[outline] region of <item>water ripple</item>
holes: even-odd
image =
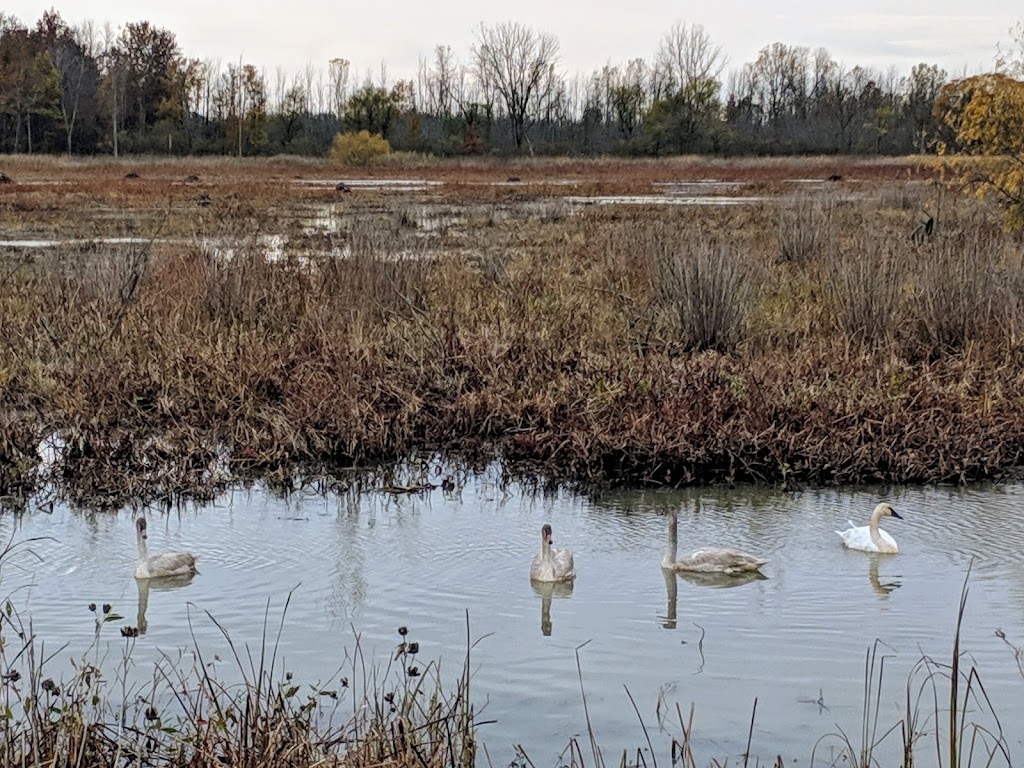
[[[852,489],[783,494],[759,489],[614,492],[595,500],[571,495],[529,496],[482,479],[451,498],[439,490],[419,497],[372,494],[275,498],[258,489],[228,493],[214,504],[170,514],[149,512],[151,549],[198,552],[200,572],[190,583],[151,588],[145,598],[133,577],[136,550],[131,514],[90,514],[57,507],[50,513],[0,517],[0,536],[36,540],[2,562],[2,589],[31,614],[36,633],[51,645],[66,641],[80,651],[91,641],[95,623],[87,604],[110,602],[127,624],[145,620],[146,633],[137,640],[137,663],[196,641],[208,653],[227,653],[222,628],[240,645],[257,648],[284,619],[280,651],[298,678],[332,675],[358,637],[370,659],[385,664],[399,641],[397,627],[407,625],[424,658],[443,657],[445,669],[459,670],[466,647],[467,615],[473,640],[474,690],[487,702],[483,717],[499,719],[482,734],[495,751],[521,742],[531,755],[556,754],[583,726],[577,653],[592,721],[604,744],[621,736],[636,744],[639,727],[621,713],[633,710],[622,689],[627,685],[648,723],[653,723],[659,695],[666,706],[696,704],[699,730],[718,756],[747,729],[750,703],[758,696],[758,739],[766,748],[789,749],[806,758],[815,740],[836,724],[857,730],[866,652],[878,638],[888,656],[886,697],[898,702],[909,671],[922,652],[948,655],[956,606],[968,566],[974,567],[964,640],[1005,720],[1024,717],[1020,677],[995,628],[1024,644],[1024,515],[1024,485],[959,489]],[[767,556],[766,579],[724,583],[664,574],[659,566],[670,509],[677,509],[681,546],[729,545]],[[885,526],[902,546],[898,557],[845,551],[836,533],[851,518],[860,525],[883,497],[905,517]],[[543,523],[554,526],[556,545],[574,549],[578,576],[573,588],[547,591],[530,584],[528,573]],[[809,703],[822,699],[830,709],[825,715]]]

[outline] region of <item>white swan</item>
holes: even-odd
[[[899,550],[897,543],[888,533],[878,527],[880,519],[884,516],[889,516],[902,520],[901,516],[887,503],[882,502],[876,506],[871,516],[869,525],[856,527],[852,521],[848,521],[849,529],[842,531],[835,531],[843,540],[844,545],[848,548],[861,551],[897,554]]]
[[[147,522],[145,517],[139,517],[136,521],[138,552],[138,562],[135,574],[136,579],[143,579],[191,575],[196,573],[196,567],[197,555],[190,553],[171,552],[152,555],[148,555],[147,544]]]
[[[695,550],[680,557],[677,556],[677,532],[678,522],[677,511],[673,509],[669,515],[668,524],[668,540],[662,560],[662,568],[675,571],[688,572],[735,574],[757,571],[768,561],[738,550],[723,548],[703,548]]]
[[[572,552],[567,549],[557,549],[552,546],[552,527],[546,524],[542,528],[542,541],[541,548],[533,560],[530,571],[531,580],[539,582],[559,582],[570,581],[575,578],[574,561]]]

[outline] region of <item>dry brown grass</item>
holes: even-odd
[[[749,480],[768,482],[955,482],[992,477],[1021,463],[1024,410],[1013,393],[1022,374],[1020,246],[975,211],[949,206],[932,240],[912,243],[915,210],[885,206],[876,186],[837,198],[834,185],[826,191],[830,213],[811,235],[824,245],[796,259],[780,259],[775,205],[710,208],[592,207],[573,213],[545,192],[518,192],[520,201],[496,200],[479,184],[459,187],[465,216],[437,230],[421,227],[417,205],[451,200],[452,188],[407,193],[351,192],[284,183],[285,169],[257,178],[210,181],[211,206],[188,204],[199,189],[189,185],[164,209],[146,179],[101,182],[56,207],[51,225],[133,230],[152,238],[169,231],[172,243],[141,241],[129,247],[73,246],[33,255],[7,254],[0,277],[0,413],[9,425],[0,444],[2,493],[22,496],[48,479],[36,464],[34,442],[55,429],[69,444],[53,477],[74,500],[118,502],[137,493],[201,492],[233,475],[395,460],[418,450],[496,452],[512,463],[556,477],[599,482],[684,483]],[[327,199],[337,202],[340,224],[334,231],[305,231],[310,210]],[[118,194],[121,207],[84,225],[77,215]],[[264,234],[288,233],[291,246],[269,259]],[[28,227],[36,216],[6,207],[3,213]],[[0,200],[34,199],[38,191],[15,188]],[[633,175],[643,179],[653,164],[639,163]]]
[[[278,156],[267,158],[173,158],[145,157],[78,159],[21,155],[5,157],[0,165],[15,183],[0,189],[0,209],[11,196],[33,191],[27,187],[41,181],[64,181],[63,193],[118,193],[139,201],[149,197],[165,197],[171,185],[197,174],[200,183],[237,191],[244,186],[262,206],[271,201],[277,204],[308,196],[313,190],[288,183],[296,179],[327,180],[340,178],[423,179],[445,182],[446,188],[437,192],[444,195],[450,187],[460,188],[457,194],[494,194],[509,195],[565,193],[565,182],[575,182],[574,194],[625,194],[650,192],[651,183],[709,179],[738,182],[752,189],[776,190],[782,182],[793,178],[825,180],[836,174],[843,178],[835,187],[848,188],[866,183],[877,184],[933,179],[941,169],[934,158],[867,158],[863,157],[747,158],[724,159],[696,156],[654,159],[592,158],[470,158],[442,160],[416,155],[404,155],[359,171],[341,168],[324,159]],[[487,190],[479,186],[518,178],[518,184]],[[329,187],[319,190],[331,194],[334,190]],[[125,178],[130,173],[138,174],[138,178]]]

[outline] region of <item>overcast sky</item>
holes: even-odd
[[[279,65],[292,74],[309,64],[326,71],[330,58],[341,57],[351,61],[355,78],[386,63],[390,80],[414,75],[419,57],[430,58],[435,45],[448,44],[465,62],[478,25],[512,20],[558,36],[561,46],[561,64],[567,74],[586,74],[608,63],[621,64],[634,57],[652,58],[662,34],[677,20],[702,24],[729,57],[729,70],[755,58],[759,49],[773,42],[827,48],[840,62],[884,69],[894,65],[903,74],[918,62],[939,64],[953,76],[990,69],[998,44],[1010,41],[1009,29],[1024,17],[1024,4],[1007,0],[921,0],[841,2],[826,0],[717,0],[698,3],[667,3],[662,0],[523,0],[485,5],[467,0],[131,0],[80,0],[62,5],[56,0],[5,0],[3,11],[33,25],[47,8],[55,7],[71,25],[87,19],[116,26],[143,19],[174,32],[185,56],[253,64],[272,72]]]

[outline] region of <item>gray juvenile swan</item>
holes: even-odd
[[[572,552],[567,549],[557,549],[552,546],[552,527],[546,524],[542,528],[542,539],[541,548],[533,560],[530,571],[531,580],[539,582],[559,582],[570,581],[575,578],[574,561]]]
[[[675,571],[686,572],[736,574],[758,571],[768,561],[738,550],[711,547],[698,549],[677,557],[678,541],[678,520],[677,511],[673,509],[668,517],[668,539],[662,561],[662,568]]]
[[[147,547],[147,522],[145,517],[139,517],[136,521],[138,552],[138,562],[135,574],[136,579],[144,579],[191,575],[196,573],[197,554],[174,552],[149,555]]]
[[[844,546],[851,549],[868,552],[875,552],[891,554],[899,554],[899,548],[893,537],[878,527],[881,517],[888,516],[898,519],[903,519],[889,504],[884,502],[878,504],[874,510],[867,526],[855,526],[852,521],[848,521],[849,529],[835,532],[842,538]]]

